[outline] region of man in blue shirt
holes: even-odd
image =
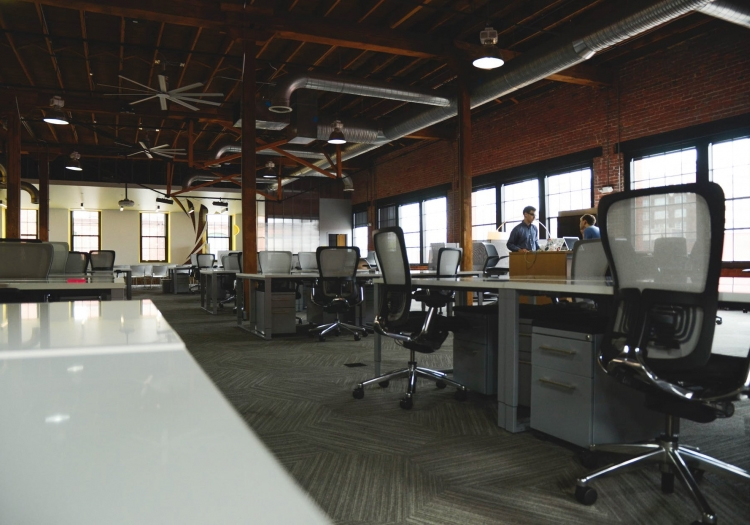
[[[589,214],[585,214],[581,217],[579,226],[581,230],[582,234],[583,240],[597,239],[601,239],[600,231],[599,227],[595,226],[596,219],[593,215]]]
[[[515,226],[511,232],[506,245],[509,251],[514,252],[526,253],[526,252],[539,250],[538,237],[538,229],[531,223],[535,220],[536,209],[531,206],[526,206],[523,211],[524,218],[522,222]]]

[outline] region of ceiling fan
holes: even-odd
[[[221,106],[219,102],[211,101],[193,97],[224,97],[224,93],[212,93],[188,92],[191,90],[205,85],[200,82],[195,83],[172,90],[168,90],[166,75],[158,74],[159,90],[154,89],[122,75],[117,75],[122,79],[137,85],[144,89],[136,93],[108,94],[104,94],[104,96],[139,96],[148,95],[143,98],[129,103],[131,105],[138,104],[155,98],[159,99],[160,105],[162,110],[168,110],[167,99],[195,111],[200,109],[189,102],[206,104],[216,106]],[[102,84],[101,85],[107,87],[121,87]],[[135,91],[135,89],[124,88]]]
[[[168,144],[164,144],[160,146],[150,147],[145,141],[139,141],[138,143],[142,150],[126,155],[129,157],[143,153],[150,159],[154,159],[153,155],[156,155],[170,159],[173,159],[175,155],[185,155],[186,153],[184,149],[180,149],[170,148]]]

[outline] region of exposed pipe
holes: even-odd
[[[286,149],[284,150],[298,157],[303,158],[325,159],[325,155],[320,152],[308,150],[300,150]],[[233,144],[222,146],[215,154],[215,159],[220,160],[225,154],[241,153],[241,146]],[[270,149],[265,149],[257,152],[260,155],[277,156],[283,156],[279,153]]]
[[[186,181],[182,187],[186,189],[193,185],[196,182],[205,182],[214,181],[222,178],[221,176],[209,174],[194,174],[189,177]],[[256,178],[256,184],[268,184],[275,181],[275,179],[260,178]]]
[[[432,90],[398,86],[385,82],[377,82],[358,79],[345,79],[335,76],[311,72],[305,72],[287,76],[276,87],[269,110],[276,113],[287,113],[292,111],[290,100],[292,93],[298,89],[307,89],[350,94],[367,97],[371,97],[440,106],[446,106],[450,104],[450,99],[445,96],[440,96]]]
[[[21,180],[20,184],[20,188],[25,191],[30,195],[30,202],[33,204],[39,204],[39,190],[32,184],[26,181]],[[0,164],[0,189],[7,189],[7,171],[6,167],[2,164]]]
[[[736,24],[740,25],[746,28],[750,28],[750,5],[734,0],[714,0],[714,1],[699,9],[699,11],[707,15],[711,16]]]
[[[721,6],[722,18],[741,19],[742,13],[737,9],[737,16],[733,16],[732,0],[663,0],[576,40],[543,46],[514,60],[471,91],[471,107],[474,108],[591,58],[594,54],[692,11],[701,10],[713,2]],[[388,142],[393,141],[457,115],[457,103],[454,98],[448,106],[425,109],[416,112],[401,121],[383,129],[383,140],[370,144],[355,144],[342,150],[342,160],[347,160],[375,149]],[[291,173],[293,178],[307,175],[321,176],[308,168],[303,168]],[[285,184],[293,182],[294,178],[281,181]],[[326,162],[318,161],[315,165],[324,166]],[[714,14],[707,9],[706,14]]]

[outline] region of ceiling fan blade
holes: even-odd
[[[146,97],[140,100],[135,101],[128,103],[131,105],[133,105],[141,103],[152,99],[158,97],[158,95],[154,95],[152,96]]]
[[[169,147],[169,144],[164,144],[162,145],[150,148],[151,150],[151,151],[159,149],[161,149]]]
[[[198,107],[188,104],[176,98],[172,97],[168,97],[171,101],[181,105],[190,109],[194,111],[198,111],[199,109]]]
[[[182,92],[178,95],[182,97],[186,96],[190,96],[211,97],[224,97],[224,93],[203,93],[199,92],[193,93],[186,93]]]
[[[199,82],[192,84],[179,88],[172,90],[169,91],[169,94],[172,95],[176,93],[181,93],[189,90],[194,88],[203,86],[204,84],[200,82]]]
[[[152,92],[156,92],[158,91],[154,89],[147,86],[122,75],[118,75],[120,79],[121,78],[135,84],[140,86]]]
[[[148,150],[144,150],[144,152],[149,159],[153,159],[153,157],[149,151]]]
[[[144,149],[142,150],[147,150],[149,149],[143,141],[139,141],[138,144]]]
[[[162,92],[167,92],[166,77],[165,75],[158,75],[159,87]]]
[[[162,110],[166,111],[168,108],[166,100],[168,98],[165,96],[159,96],[161,110]]]
[[[132,153],[127,155],[127,157],[128,157],[140,154],[141,153],[143,153],[143,151],[137,151],[139,152]]]
[[[201,103],[210,105],[219,106],[222,104],[218,102],[192,98],[188,97],[179,96],[177,97],[171,97],[174,99],[178,98],[181,100],[190,102]]]
[[[120,97],[125,96],[141,96],[148,95],[151,93],[149,92],[140,92],[138,93],[113,93],[103,94],[103,96],[116,96]]]
[[[155,154],[161,157],[171,159],[174,157],[170,155],[165,153],[159,152],[152,152]]]

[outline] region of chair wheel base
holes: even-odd
[[[364,396],[364,390],[362,387],[358,387],[354,389],[352,394],[355,399],[362,399]]]
[[[387,379],[386,381],[382,381],[377,384],[382,388],[386,388],[389,386],[389,382]]]
[[[361,336],[359,334],[355,334],[354,336],[354,340],[356,341],[360,341],[361,340]]]
[[[402,399],[401,399],[399,404],[400,408],[401,408],[405,410],[410,410],[413,406],[413,401],[410,397],[406,397]]]
[[[585,486],[587,487],[576,486],[575,495],[576,500],[580,503],[588,506],[592,505],[596,502],[598,495],[596,490],[591,487]]]

